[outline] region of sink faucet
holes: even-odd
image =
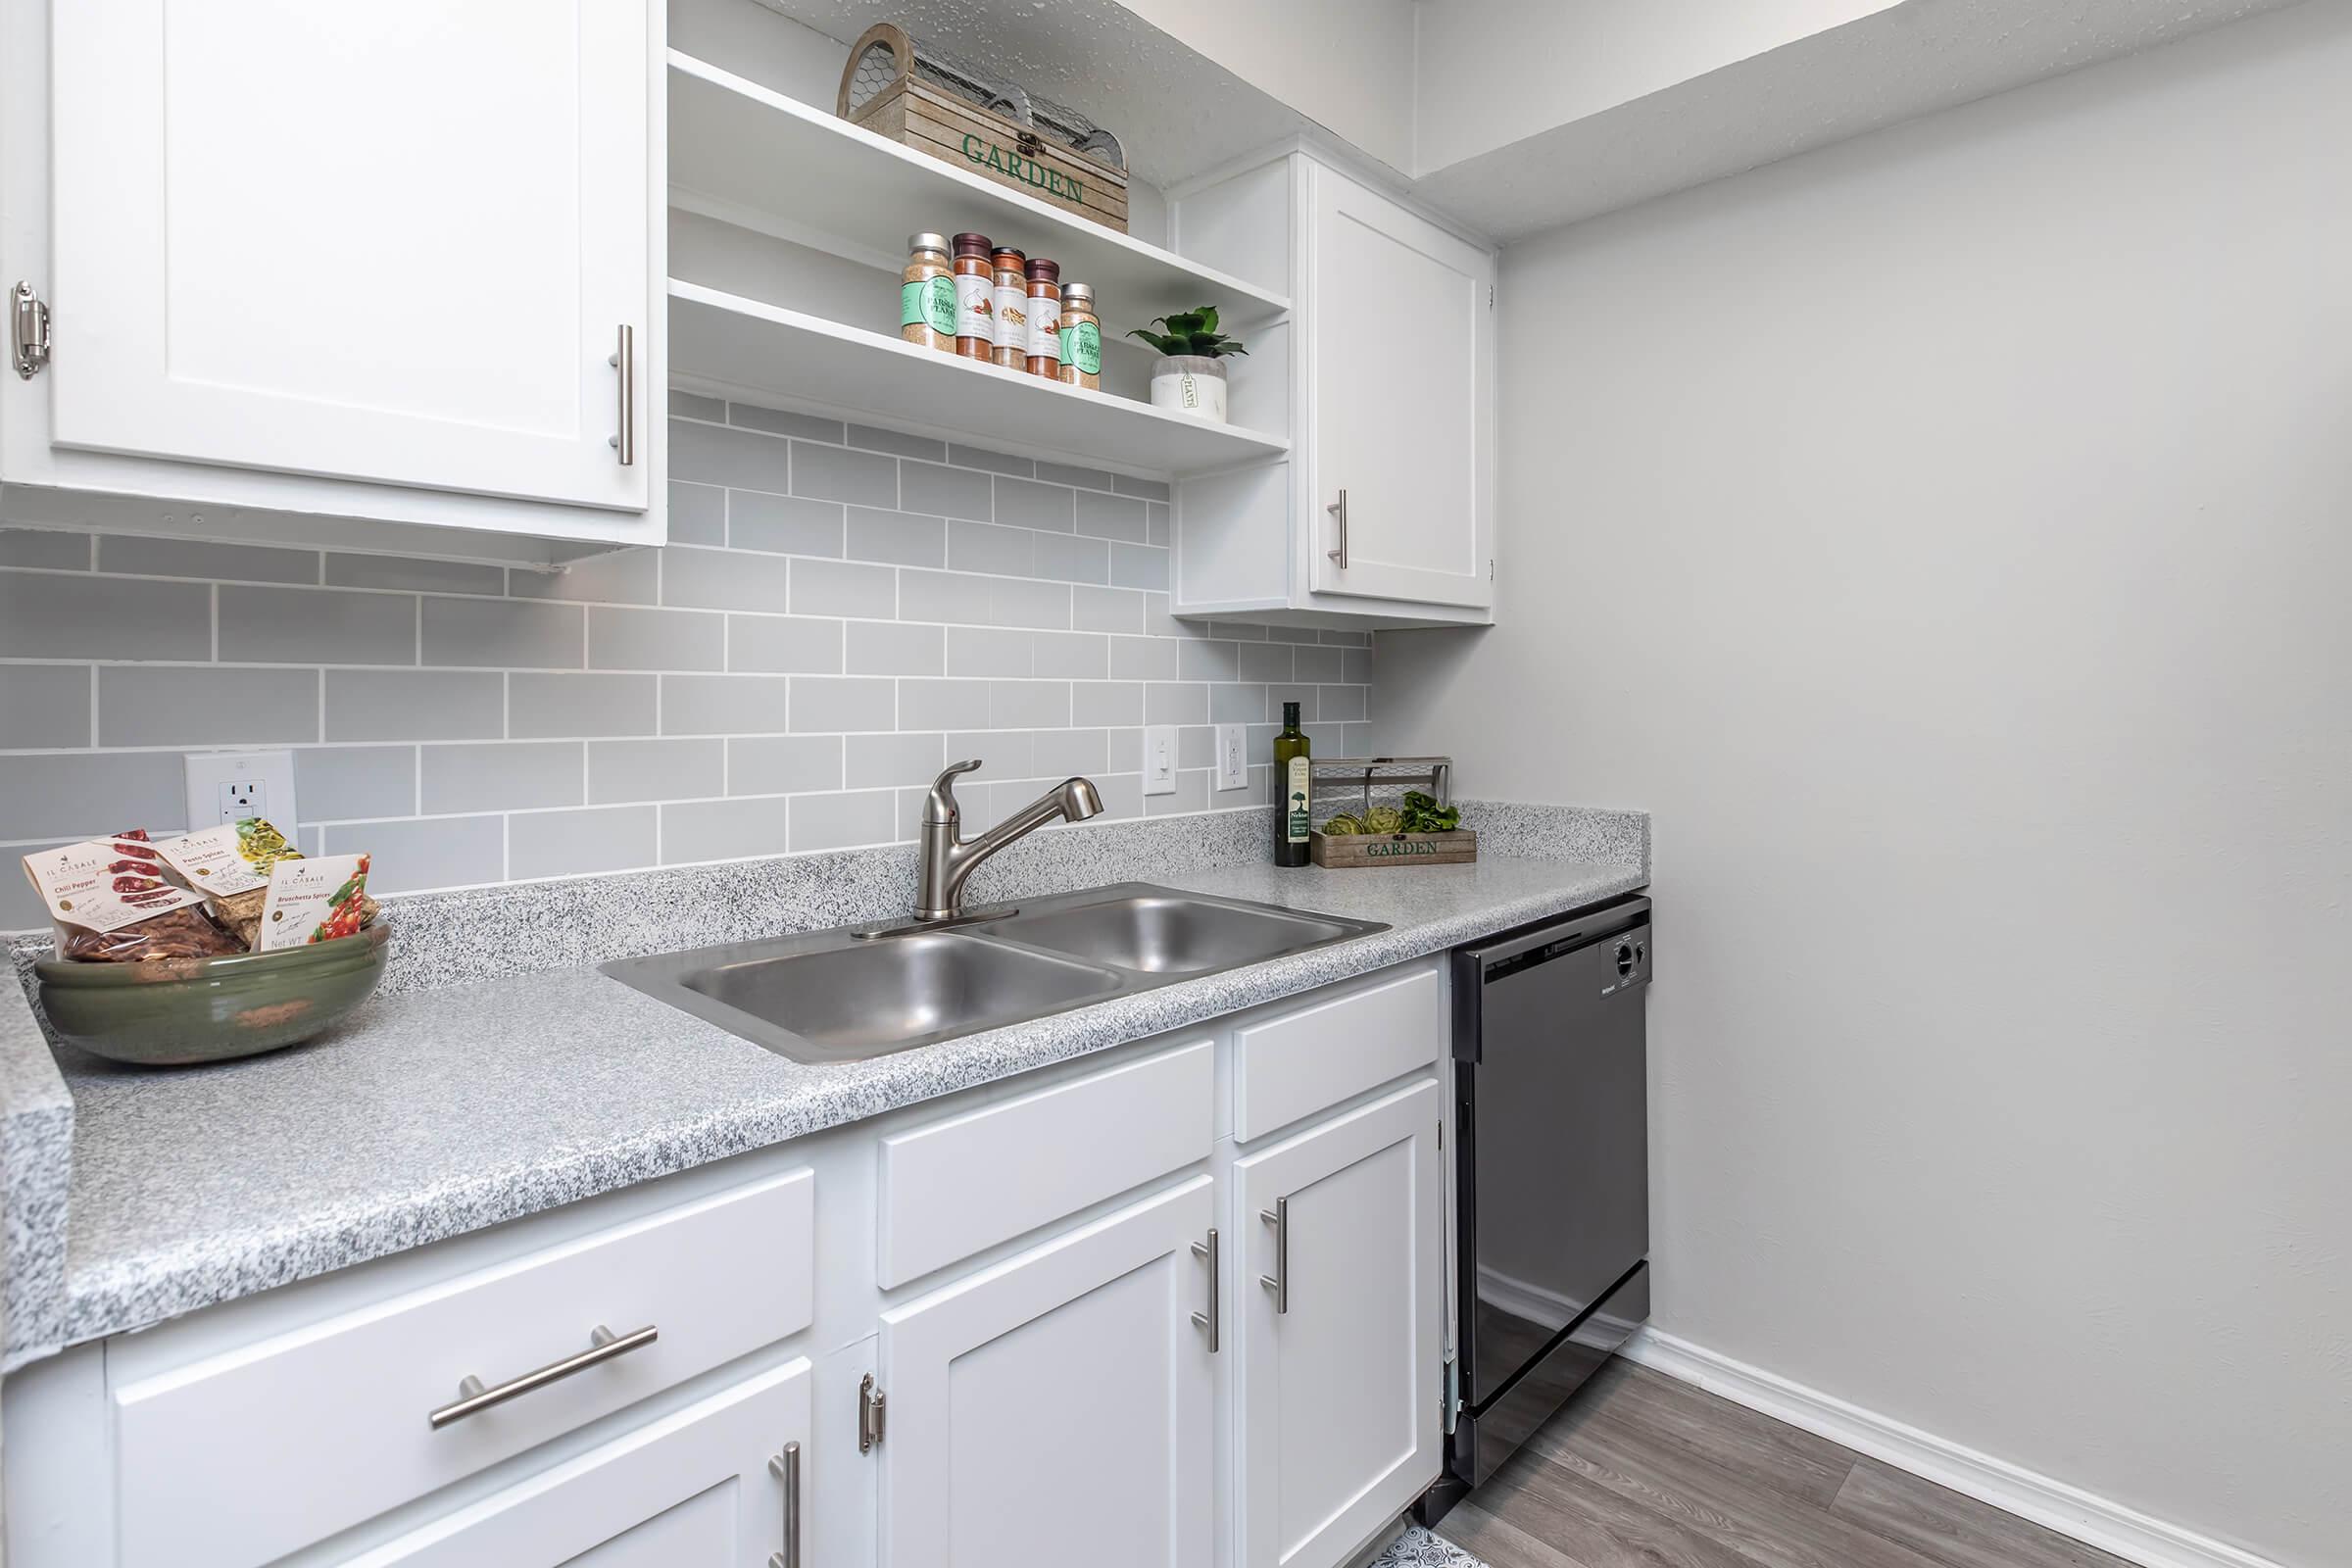
[[[976,838],[965,840],[958,837],[959,811],[953,788],[956,775],[979,769],[980,760],[953,763],[939,774],[928,794],[921,819],[919,886],[915,918],[926,923],[959,918],[964,879],[987,858],[1057,817],[1076,823],[1099,813],[1104,808],[1095,784],[1083,777],[1071,777]]]

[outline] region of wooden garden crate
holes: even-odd
[[[1123,233],[1128,229],[1127,176],[1122,169],[954,90],[952,83],[974,82],[979,74],[941,59],[895,24],[881,24],[870,28],[853,46],[836,104],[838,115],[878,134],[974,173],[1026,191],[1036,198]],[[1115,149],[1115,139],[1098,131],[1092,137]],[[1067,111],[1052,110],[1061,119],[1089,124]],[[1015,100],[1026,114],[1032,101],[1020,93]]]
[[[1318,830],[1309,833],[1310,860],[1316,865],[1334,868],[1396,867],[1472,862],[1477,858],[1477,833],[1468,828],[1448,832],[1328,836]]]

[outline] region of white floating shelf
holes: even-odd
[[[1115,469],[1179,477],[1232,468],[1285,455],[1290,443],[1265,433],[1161,410],[1135,400],[1054,382],[674,278],[669,283],[669,363],[672,376],[748,398],[768,397],[901,426],[916,425],[951,438],[1022,454],[1062,456]]]
[[[1107,327],[1145,324],[1150,318],[1205,304],[1217,306],[1226,324],[1238,329],[1264,322],[1289,311],[1289,299],[1071,215],[1009,186],[975,175],[673,49],[669,59],[669,167],[672,191],[700,198],[703,210],[763,218],[777,230],[807,237],[806,242],[895,268],[904,260],[906,235],[914,230],[974,231],[1059,262],[1063,279],[1092,285]]]

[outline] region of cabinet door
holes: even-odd
[[[645,379],[610,364],[626,326],[642,360],[651,312],[647,0],[432,0],[376,8],[286,0],[115,0],[52,8],[54,359],[51,439],[67,447],[619,509],[647,506],[647,462],[619,463],[622,388],[633,392],[632,436],[642,446],[648,407]]]
[[[766,1568],[791,1527],[808,1541],[806,1500],[813,1494],[808,1361],[798,1359],[622,1436],[350,1560],[354,1568]],[[796,1466],[798,1510],[787,1498]]]
[[[1192,1250],[1212,1224],[1212,1181],[1203,1175],[884,1315],[879,1343],[887,1420],[882,1446],[880,1561],[887,1568],[1203,1568],[1211,1561],[1213,1356],[1192,1313],[1207,1309],[1208,1265]]]
[[[1235,1477],[1241,1568],[1332,1568],[1439,1477],[1444,1292],[1442,1169],[1437,1147],[1442,1096],[1435,1081],[1426,1080],[1235,1162],[1234,1264],[1241,1272]]]
[[[1310,163],[1310,473],[1307,528],[1311,584],[1317,592],[1477,608],[1491,606],[1494,320],[1492,258],[1348,179]],[[1335,509],[1346,491],[1346,526]]]

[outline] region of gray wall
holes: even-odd
[[[1660,911],[1653,1042],[1658,1325],[1698,1345],[2299,1568],[2343,1564],[2352,1510],[2352,6],[2328,0],[2261,18],[1510,248],[1503,261],[1501,601],[1493,632],[1383,634],[1376,732],[1382,746],[1457,752],[1466,792],[1651,808]]]
[[[400,891],[885,842],[909,836],[921,790],[945,760],[983,757],[988,767],[960,792],[971,817],[991,820],[1071,771],[1098,777],[1114,816],[1233,807],[1264,801],[1280,701],[1301,701],[1318,749],[1336,756],[1366,737],[1369,635],[1184,624],[1167,616],[1168,508],[1161,487],[856,426],[672,394],[670,547],[604,557],[564,573],[212,543],[0,530],[0,930],[37,924],[40,909],[12,862],[27,850],[130,826],[183,828],[182,752],[224,745],[292,745],[306,849],[374,854],[378,888]],[[1142,725],[1181,725],[1177,794],[1141,795]],[[1212,719],[1250,724],[1250,788],[1214,792]]]

